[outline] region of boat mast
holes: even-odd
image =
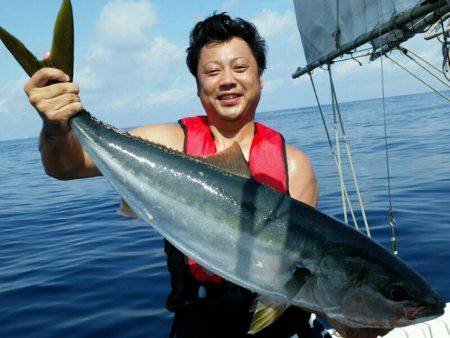
[[[299,67],[296,72],[292,76],[293,79],[297,78],[323,65],[332,63],[334,59],[359,47],[367,43],[383,34],[387,33],[395,29],[400,29],[417,19],[424,17],[424,24],[432,24],[445,14],[450,11],[450,3],[445,0],[439,0],[421,6],[415,7],[407,11],[394,15],[390,21],[383,24],[369,32],[361,35],[353,41],[345,44],[329,53],[325,56],[316,61],[311,63],[304,67]],[[433,13],[433,15],[429,15],[427,14]]]

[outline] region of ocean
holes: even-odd
[[[124,337],[167,337],[173,315],[165,309],[165,299],[169,290],[169,280],[161,236],[147,223],[117,215],[120,198],[104,178],[97,178],[69,181],[58,181],[46,176],[41,163],[36,138],[0,142],[0,337],[67,337],[71,336]],[[399,256],[427,279],[446,301],[450,302],[450,220],[450,112],[449,105],[436,95],[426,93],[387,98],[389,154],[393,211],[396,215]],[[390,248],[390,230],[387,220],[388,198],[383,119],[380,99],[340,104],[367,215],[374,239]],[[314,166],[320,189],[319,209],[342,220],[343,214],[340,200],[339,181],[319,114],[315,107],[258,113],[257,120],[283,132],[287,142],[303,150],[310,158]],[[354,192],[348,169],[345,176],[349,191]],[[331,106],[325,106],[326,121],[332,121]],[[361,225],[361,213],[356,214]],[[355,209],[358,203],[352,198]]]

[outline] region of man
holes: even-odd
[[[305,154],[284,142],[280,134],[254,121],[255,114],[263,86],[262,74],[265,68],[265,43],[252,24],[240,19],[231,19],[227,14],[215,14],[196,25],[191,33],[187,57],[187,64],[197,83],[197,94],[201,101],[207,116],[182,119],[179,124],[147,125],[134,129],[130,133],[153,142],[193,155],[209,155],[226,149],[236,142],[240,145],[254,178],[290,195],[294,198],[312,206],[317,206],[318,192],[315,176],[310,162]],[[167,301],[167,309],[176,312],[171,335],[178,337],[244,337],[251,321],[251,305],[256,295],[210,273],[166,242],[165,247],[171,279],[172,290]],[[96,176],[101,174],[71,132],[68,122],[71,116],[82,110],[77,85],[69,82],[69,78],[61,70],[45,68],[37,72],[24,87],[31,103],[43,118],[44,123],[40,138],[40,149],[46,173],[58,179],[72,179]],[[289,308],[277,321],[254,337],[289,337],[296,333],[301,337],[314,337],[307,324],[308,314],[296,308]],[[50,81],[59,83],[47,85]]]

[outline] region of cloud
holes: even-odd
[[[184,48],[176,45],[160,34],[152,37],[152,29],[156,24],[156,10],[154,5],[147,0],[134,1],[124,0],[115,0],[108,3],[102,8],[100,17],[87,57],[80,64],[80,71],[76,72],[76,77],[82,91],[82,96],[88,98],[97,95],[112,97],[109,101],[112,108],[122,105],[124,101],[120,99],[117,104],[115,97],[129,91],[134,92],[139,91],[139,87],[146,86],[150,88],[158,87],[156,81],[161,81],[165,83],[181,73],[179,68],[184,66],[184,62],[180,62],[184,56]]]
[[[89,53],[87,57],[87,61],[92,62],[100,61],[103,62],[107,62],[111,60],[112,54],[111,50],[106,48],[100,44],[96,44],[96,45],[91,46]]]
[[[150,40],[148,44],[141,45],[139,49],[130,50],[125,48],[120,51],[110,49],[109,46],[96,44],[91,47],[92,52],[76,73],[76,80],[84,93],[98,94],[101,90],[103,95],[109,95],[114,88],[122,87],[122,90],[133,91],[138,87],[144,85],[152,87],[158,87],[158,82],[168,84],[181,74],[186,72],[184,62],[184,52],[183,48],[173,43],[164,37],[159,35]]]
[[[0,87],[0,91],[3,97],[0,101],[0,115],[7,115],[11,114],[11,111],[18,111],[13,116],[9,116],[9,118],[17,119],[28,115],[28,108],[26,113],[24,110],[17,110],[17,104],[19,101],[21,106],[24,105],[25,97],[23,87],[28,78],[23,74],[18,80],[12,81],[6,83]]]
[[[332,65],[332,71],[336,78],[341,78],[346,76],[357,71],[360,66],[359,65],[356,61],[350,60],[346,60],[348,61],[338,62]],[[369,65],[364,65],[367,66]]]
[[[290,31],[296,29],[295,16],[293,11],[287,11],[283,14],[280,14],[271,10],[263,9],[259,14],[252,19],[252,21],[256,26],[259,32],[264,38],[268,39],[273,38],[279,35],[289,29]]]
[[[165,91],[160,92],[155,94],[151,94],[137,102],[136,108],[140,109],[144,109],[167,103],[179,103],[188,99],[195,97],[195,92],[194,88],[190,87],[191,88],[171,88]]]
[[[264,86],[263,91],[265,95],[273,94],[274,93],[290,82],[290,80],[291,79],[282,77],[282,78],[269,79],[264,81]]]
[[[137,48],[142,44],[148,41],[147,30],[156,24],[156,9],[153,4],[146,0],[137,1],[115,0],[106,4],[102,9],[98,26],[100,38],[103,44],[118,48]]]
[[[27,137],[33,137],[37,136],[41,125],[39,116],[29,103],[23,90],[23,87],[28,78],[24,75],[17,80],[4,83],[0,88],[0,92],[2,93],[2,97],[0,100],[0,116],[5,122],[0,130],[0,139],[15,139]]]
[[[138,60],[142,65],[147,67],[154,71],[163,72],[167,71],[168,66],[175,61],[180,61],[184,56],[184,50],[180,47],[169,41],[165,38],[161,36],[156,36],[152,41],[149,48],[141,51],[136,55]]]
[[[81,89],[84,91],[92,91],[90,92],[102,90],[106,88],[106,85],[104,77],[97,73],[90,65],[85,65],[81,70],[77,71],[76,76],[76,81]]]
[[[221,10],[229,12],[230,11],[236,8],[240,3],[240,1],[238,0],[223,0],[220,5],[219,7]]]

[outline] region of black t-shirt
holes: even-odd
[[[256,335],[246,335],[253,316],[251,309],[256,294],[246,289],[226,281],[222,285],[209,282],[200,283],[191,275],[186,257],[165,239],[164,248],[167,258],[167,264],[171,279],[171,289],[166,302],[166,307],[169,311],[176,312],[171,335],[178,338],[238,338],[242,337],[265,338],[279,338],[290,337],[296,334],[302,338],[315,337],[310,329],[308,321],[311,314],[296,307],[290,307],[273,323]],[[199,297],[200,287],[204,293],[204,297]]]

